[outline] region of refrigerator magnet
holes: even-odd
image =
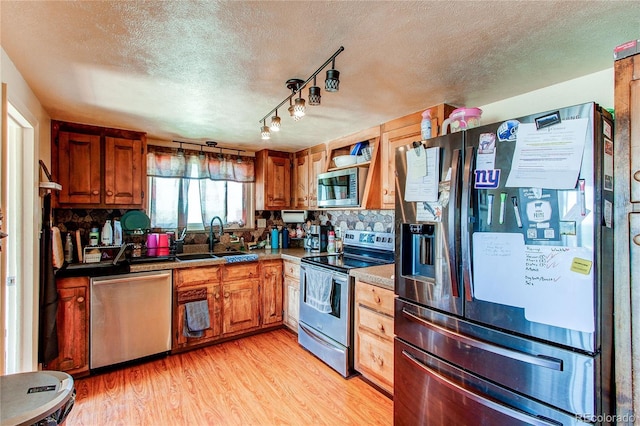
[[[495,189],[499,187],[500,177],[500,169],[484,170],[480,170],[476,169],[474,172],[474,189]]]
[[[540,130],[540,129],[552,126],[560,123],[561,121],[559,110],[551,113],[534,119],[536,125],[536,129]]]
[[[516,140],[517,132],[519,124],[520,124],[518,120],[507,120],[501,124],[498,128],[496,132],[499,142],[512,142]]]
[[[576,222],[574,221],[560,221],[559,224],[559,231],[561,235],[576,235]]]

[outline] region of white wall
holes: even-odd
[[[568,81],[479,107],[483,110],[482,122],[487,124],[512,118],[593,101],[597,103],[604,108],[614,108],[614,76],[613,67],[606,70]]]
[[[34,94],[4,50],[2,48],[0,60],[0,77],[2,82],[6,87],[7,102],[11,104],[29,123],[33,130],[35,144],[23,147],[23,154],[31,158],[32,166],[25,168],[24,182],[30,185],[31,191],[24,191],[22,203],[24,208],[22,226],[24,233],[22,246],[23,250],[18,258],[23,280],[24,319],[31,319],[31,323],[25,322],[22,328],[22,357],[19,361],[21,371],[37,370],[38,335],[39,253],[39,231],[41,227],[41,201],[37,184],[40,180],[38,160],[41,158],[50,165],[50,118]],[[4,251],[0,260],[3,275],[6,270],[6,255]],[[4,309],[0,318],[0,324],[4,321]],[[3,144],[7,144],[6,136],[3,132]],[[2,211],[6,211],[5,205]]]

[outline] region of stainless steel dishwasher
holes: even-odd
[[[94,369],[170,351],[171,347],[171,321],[172,275],[170,270],[154,272],[134,273],[104,277],[91,278],[90,310],[90,368]]]

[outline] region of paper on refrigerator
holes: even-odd
[[[511,168],[505,187],[533,187],[555,189],[574,189],[577,181],[580,170],[589,120],[583,117],[582,119],[566,120],[556,125],[539,129],[532,123],[521,123],[518,128],[515,151],[513,156]]]
[[[439,168],[440,149],[436,147],[432,148],[425,148],[422,145],[414,149],[406,150],[407,170],[404,199],[406,201],[413,201],[434,202],[438,200]]]

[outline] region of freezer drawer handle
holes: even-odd
[[[451,381],[430,368],[405,350],[401,354],[419,368],[423,370],[441,384],[466,397],[488,408],[501,413],[512,418],[532,425],[547,426],[557,426],[556,422],[551,423],[510,408],[481,396]]]
[[[562,371],[562,361],[554,358],[531,355],[490,344],[456,333],[427,321],[412,313],[403,308],[402,313],[410,319],[419,323],[433,331],[472,347],[482,350],[490,352],[509,358],[550,369]]]

